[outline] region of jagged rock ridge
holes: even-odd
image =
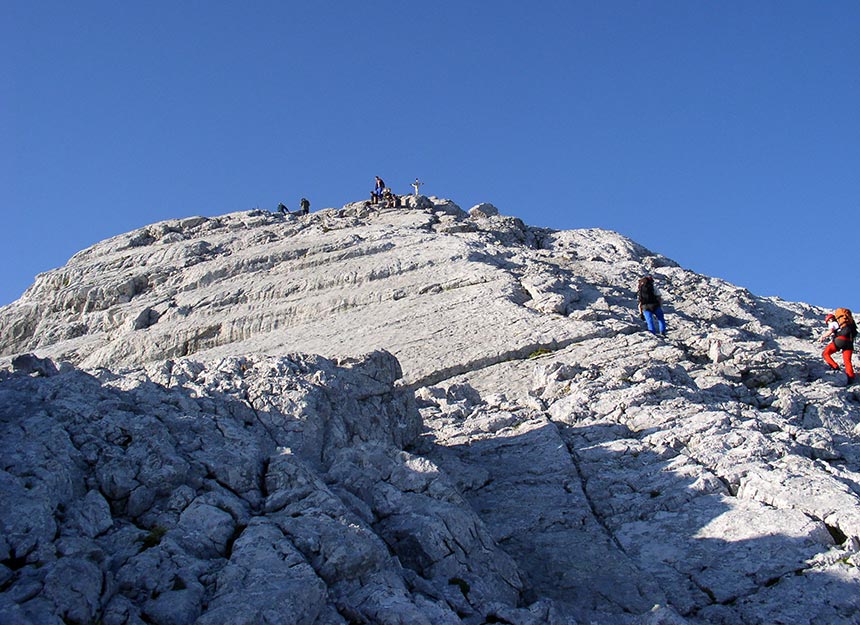
[[[0,553],[0,622],[52,624],[369,623],[859,623],[858,393],[827,374],[813,340],[823,312],[810,306],[757,297],[723,281],[695,274],[615,233],[598,230],[552,231],[528,226],[483,204],[467,214],[447,199],[417,198],[407,210],[374,211],[360,203],[299,218],[258,211],[163,222],[100,243],[74,256],[65,267],[41,275],[20,300],[0,310],[4,354],[33,353],[0,379],[3,472]],[[632,287],[643,272],[655,274],[665,297],[671,336],[662,339],[642,332]]]

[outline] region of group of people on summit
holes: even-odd
[[[831,341],[822,353],[823,359],[833,372],[841,369],[833,357],[837,351],[841,351],[848,386],[856,381],[852,360],[854,345],[854,341],[857,335],[857,327],[850,309],[846,308],[838,308],[832,313],[827,314],[825,320],[828,329],[819,337],[819,342]],[[662,335],[666,335],[666,324],[662,306],[662,299],[654,284],[653,277],[649,275],[638,279],[637,296],[640,318],[645,321],[649,332]]]
[[[397,208],[401,207],[401,198],[392,192],[390,188],[386,187],[384,182],[379,176],[375,176],[375,187],[371,192],[371,196],[370,205],[382,204],[385,208]]]
[[[374,188],[371,191],[370,205],[382,204],[385,208],[398,208],[402,206],[402,201],[401,197],[393,193],[390,188],[386,187],[384,181],[376,175]],[[419,189],[424,183],[420,181],[417,177],[411,185],[413,187],[415,196],[419,195]]]
[[[310,203],[308,199],[302,198],[300,202],[300,210],[295,214],[304,215],[309,214],[310,208]],[[283,215],[292,214],[289,210],[283,203],[278,203],[278,211]]]
[[[381,204],[384,208],[398,208],[402,206],[402,197],[394,194],[390,188],[386,187],[384,182],[381,177],[376,176],[374,187],[371,192],[370,204],[373,205]],[[279,202],[277,210],[280,214],[285,215],[293,214],[304,215],[309,214],[310,208],[310,201],[306,198],[302,198],[300,202],[300,208],[296,213],[292,213],[285,204]],[[419,188],[425,184],[416,177],[414,182],[410,184],[413,188],[415,197],[419,194]]]

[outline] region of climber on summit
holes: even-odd
[[[654,285],[653,277],[649,275],[639,279],[637,291],[640,318],[645,320],[649,331],[654,334],[658,333],[662,335],[666,335],[666,325],[660,296]]]
[[[418,196],[419,194],[419,188],[425,183],[421,182],[416,176],[415,182],[414,182],[410,185],[413,187],[414,191],[414,196]]]
[[[308,215],[310,208],[310,201],[303,197],[300,202],[300,215]]]
[[[375,176],[375,186],[371,193],[371,203],[374,204],[381,202],[383,192],[385,188],[384,182],[379,176]]]
[[[845,368],[847,384],[853,384],[856,380],[851,359],[853,354],[853,343],[857,333],[857,327],[850,309],[844,308],[834,310],[834,316],[839,328],[833,336],[833,340],[825,349],[822,354],[825,361],[832,370],[838,371],[839,367],[832,357],[837,350],[841,350]]]

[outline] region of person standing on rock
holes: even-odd
[[[420,181],[417,177],[414,182],[410,185],[413,187],[414,191],[414,196],[418,197],[419,193],[419,189],[424,183]]]
[[[300,215],[308,215],[310,207],[310,202],[306,198],[302,198],[300,202]]]
[[[857,334],[857,327],[850,310],[846,308],[839,308],[833,313],[839,327],[833,337],[833,341],[826,347],[822,354],[825,361],[832,370],[838,371],[839,367],[832,357],[836,351],[841,350],[845,368],[847,385],[853,384],[856,379],[852,364],[853,344]]]
[[[384,182],[379,176],[375,176],[375,186],[371,194],[371,203],[374,204],[381,202],[383,193],[385,188]]]
[[[661,299],[654,285],[653,277],[649,275],[641,278],[638,283],[638,306],[640,314],[640,318],[645,320],[650,333],[666,335],[666,325],[663,312]]]

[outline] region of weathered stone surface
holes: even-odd
[[[472,207],[469,211],[469,215],[474,218],[482,218],[495,217],[499,215],[498,209],[493,205],[489,203],[482,203]]]
[[[65,267],[41,275],[20,301],[0,309],[0,458],[0,623],[21,624],[212,625],[216,623],[395,624],[656,625],[857,623],[860,570],[860,396],[822,364],[816,337],[824,310],[756,295],[725,282],[693,273],[615,233],[592,229],[559,232],[530,227],[484,203],[466,213],[450,200],[411,195],[404,209],[382,209],[360,202],[303,216],[250,212],[168,221],[104,241],[74,256]],[[656,276],[670,325],[667,338],[649,335],[636,315],[634,285],[643,272]]]

